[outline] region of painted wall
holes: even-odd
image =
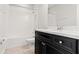
[[[56,20],[56,15],[54,14],[49,13],[48,16],[48,26],[56,26],[57,25]]]
[[[55,5],[48,5],[48,27],[57,26],[56,15],[56,9]]]
[[[76,20],[76,5],[72,4],[74,5],[70,4],[72,5],[60,5],[56,8],[58,8],[57,11],[57,23],[63,26],[76,26],[77,25]]]
[[[47,28],[48,24],[48,5],[46,4],[40,4],[36,6],[35,7],[35,14],[36,18],[35,16],[36,22],[36,28],[44,28],[42,29]]]
[[[8,19],[7,16],[8,5],[6,5],[0,4],[0,38],[4,37],[5,35],[6,37],[6,20]]]
[[[29,37],[34,36],[34,32],[33,34],[34,28],[34,21],[33,17],[32,10],[27,9],[19,7],[14,6],[10,6],[9,9],[9,17],[7,25],[8,26],[7,33],[7,37],[13,38],[20,37]]]
[[[77,18],[76,15],[77,17],[76,6],[75,4],[59,4],[57,5],[52,5],[54,6],[50,8],[49,12],[50,14],[54,14],[56,17],[56,23],[60,26],[76,26],[77,25],[76,21],[77,23],[76,18]],[[54,21],[55,22],[53,18],[50,18]],[[53,22],[52,24],[54,25]],[[51,16],[53,17],[53,15]],[[50,22],[52,22],[51,20]]]
[[[34,36],[34,26],[35,28],[34,23],[34,16],[32,12],[33,10],[29,8],[24,8],[10,5],[0,5],[0,16],[1,14],[0,19],[0,34],[1,38],[5,38],[4,37],[7,39],[6,46],[7,44],[7,48],[12,47],[23,44],[26,44],[24,43],[26,39]]]
[[[77,26],[79,26],[79,4],[77,4]]]

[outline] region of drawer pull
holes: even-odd
[[[45,46],[45,43],[44,42],[40,43]]]
[[[60,41],[58,42],[61,44],[64,42]]]

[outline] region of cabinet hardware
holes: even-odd
[[[45,43],[44,42],[40,43],[45,46]]]
[[[61,44],[64,42],[60,41],[58,42]]]

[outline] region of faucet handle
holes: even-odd
[[[63,28],[63,24],[62,26],[57,24],[57,30],[62,30]]]

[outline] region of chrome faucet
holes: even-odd
[[[63,30],[63,26],[57,24],[57,30]]]

